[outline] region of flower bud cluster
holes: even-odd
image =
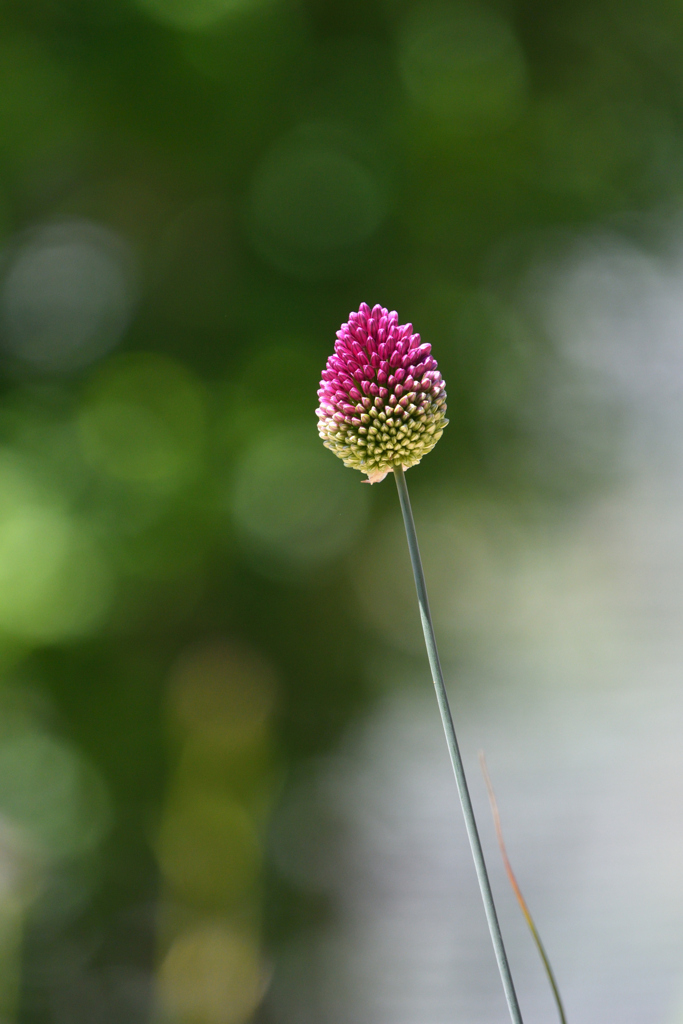
[[[329,357],[319,388],[318,429],[325,445],[341,458],[346,466],[366,473],[370,483],[379,482],[396,467],[408,468],[417,464],[437,443],[447,422],[445,385],[428,343],[422,344],[419,334],[414,334],[412,324],[399,325],[397,313],[376,305],[372,309],[364,302],[337,333],[334,354]]]

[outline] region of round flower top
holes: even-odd
[[[362,302],[358,312],[352,312],[337,334],[334,354],[329,357],[319,388],[318,429],[324,444],[343,460],[344,464],[367,474],[369,483],[378,483],[396,467],[411,468],[437,443],[447,422],[445,385],[428,343],[421,344],[420,334],[413,334],[412,324],[399,325],[397,313],[377,305],[372,308]]]

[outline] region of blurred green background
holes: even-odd
[[[668,0],[490,0],[4,0],[0,5],[0,668],[0,1009],[6,1022],[243,1024],[274,1019],[264,997],[281,946],[334,915],[330,901],[279,873],[268,857],[269,820],[283,790],[369,712],[392,680],[379,682],[367,665],[395,664],[406,617],[391,572],[393,552],[380,559],[378,525],[396,515],[393,482],[370,489],[320,445],[315,424],[316,387],[339,325],[361,301],[386,304],[431,342],[447,383],[450,425],[438,447],[408,479],[416,500],[445,488],[542,517],[562,515],[610,478],[618,418],[515,296],[542,253],[558,253],[574,233],[599,224],[642,242],[649,211],[666,220],[683,192],[683,7]],[[467,525],[454,523],[455,570],[468,566]],[[552,382],[570,380],[570,399],[558,402]],[[418,647],[403,662],[425,674]],[[407,557],[400,534],[394,534],[396,563]],[[467,621],[457,640],[467,650]]]

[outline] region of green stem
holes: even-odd
[[[466,827],[493,946],[511,1018],[514,1024],[523,1024],[495,907],[494,901],[462,761],[456,736],[440,663],[429,605],[423,569],[404,471],[402,467],[394,467],[394,473],[406,531],[427,652],[438,704],[460,799]]]

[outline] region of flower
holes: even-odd
[[[369,483],[378,483],[396,467],[411,468],[434,447],[447,424],[445,383],[431,354],[431,344],[421,342],[420,334],[413,334],[412,324],[398,325],[398,313],[376,305],[371,309],[363,302],[357,312],[352,312],[337,334],[334,353],[328,359],[319,388],[318,429],[325,445],[344,461],[344,465],[367,474]]]

